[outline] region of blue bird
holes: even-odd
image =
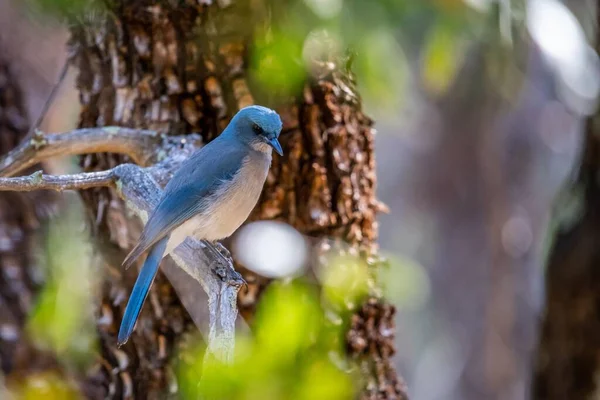
[[[215,241],[228,237],[246,220],[259,198],[270,167],[273,149],[280,155],[284,155],[278,138],[282,128],[281,118],[274,110],[260,106],[250,106],[242,109],[236,114],[221,135],[197,151],[183,163],[166,186],[157,207],[151,214],[138,242],[122,264],[127,268],[145,252],[150,251],[137,279],[125,310],[118,336],[119,347],[128,341],[155,276],[162,258],[170,253],[189,236],[202,240]]]

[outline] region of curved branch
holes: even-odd
[[[128,155],[136,163],[144,166],[155,160],[165,138],[154,131],[133,129],[121,127],[99,127],[74,130],[66,133],[58,134],[46,134],[36,129],[33,135],[7,154],[0,158],[0,176],[12,176],[46,159],[57,156],[74,155],[102,152],[118,153]]]

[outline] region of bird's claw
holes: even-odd
[[[228,282],[229,285],[241,288],[243,286],[247,287],[247,283],[246,281],[241,274],[237,271],[233,270],[233,276]]]

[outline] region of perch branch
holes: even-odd
[[[71,175],[44,175],[40,170],[28,176],[7,178],[0,177],[0,191],[29,191],[47,189],[59,191],[87,189],[95,187],[104,187],[111,186],[114,182],[114,175],[112,170],[98,172],[82,173]]]
[[[224,362],[232,362],[235,336],[235,321],[237,317],[237,294],[244,281],[239,273],[234,270],[232,261],[210,243],[188,237],[171,255],[176,264],[191,277],[199,282],[208,295],[209,316],[207,338],[209,354]],[[65,190],[84,189],[94,187],[114,187],[130,209],[134,211],[145,223],[149,214],[156,206],[162,194],[162,190],[158,182],[167,182],[173,171],[185,157],[171,157],[152,167],[144,168],[131,164],[123,164],[107,171],[58,176],[45,175],[40,172],[24,177],[8,177],[0,178],[0,190],[27,191],[42,189]]]

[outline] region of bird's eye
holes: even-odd
[[[259,126],[257,124],[253,124],[252,128],[255,134],[259,135],[263,133],[263,129]]]

